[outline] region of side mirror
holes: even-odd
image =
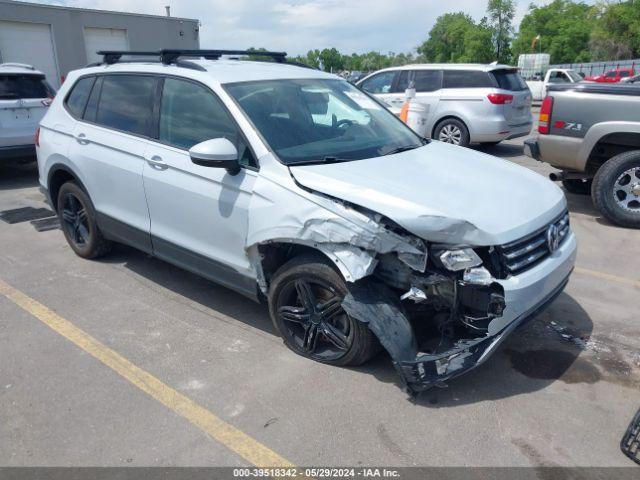
[[[193,163],[204,167],[221,168],[225,168],[231,175],[235,175],[240,172],[240,167],[237,149],[227,138],[217,138],[216,139],[208,140],[195,145],[189,150],[190,157]]]

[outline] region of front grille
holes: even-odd
[[[560,217],[544,227],[518,240],[498,247],[497,249],[500,255],[501,262],[506,274],[516,275],[523,272],[535,266],[549,256],[551,252],[548,240],[548,234],[549,228],[554,224],[557,228],[559,239],[559,245],[562,245],[568,236],[570,229],[568,212],[564,212]]]

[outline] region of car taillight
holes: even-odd
[[[543,101],[540,112],[539,117],[538,133],[542,134],[550,134],[550,126],[551,116],[553,108],[553,97],[547,96]]]
[[[487,96],[487,97],[492,104],[503,105],[512,103],[513,99],[513,95],[492,93]]]
[[[35,135],[34,142],[37,147],[39,147],[40,146],[39,141],[40,132],[40,128],[39,126],[36,130]]]

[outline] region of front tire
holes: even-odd
[[[377,353],[379,346],[376,338],[367,325],[347,315],[340,304],[347,292],[346,284],[340,274],[321,256],[310,255],[294,258],[281,267],[275,274],[268,294],[269,312],[274,325],[287,347],[299,355],[324,363],[338,366],[357,365],[364,363]]]
[[[592,184],[592,197],[595,207],[610,221],[621,226],[635,228],[640,228],[640,150],[621,153],[611,158],[597,171]]]
[[[95,210],[91,201],[85,191],[74,182],[66,182],[60,188],[57,201],[57,211],[61,228],[69,245],[76,254],[84,259],[93,259],[104,255],[111,250],[112,244],[104,238],[97,224]]]
[[[464,123],[458,119],[450,118],[442,121],[435,127],[433,138],[442,142],[464,147],[468,147],[470,142],[470,138],[468,130]]]

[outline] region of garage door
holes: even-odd
[[[102,57],[96,54],[97,51],[104,50],[128,50],[127,30],[123,29],[97,28],[91,27],[85,27],[84,32],[86,54],[88,63],[101,61]]]
[[[45,74],[50,84],[57,88],[60,84],[60,78],[54,51],[50,25],[45,24],[5,21],[0,21],[0,62],[14,62],[30,64],[34,66]]]

